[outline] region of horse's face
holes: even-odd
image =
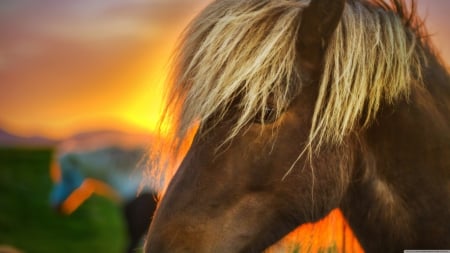
[[[338,206],[342,191],[342,177],[337,176],[336,167],[343,166],[339,150],[332,148],[324,148],[311,163],[307,155],[300,156],[308,139],[317,91],[316,81],[312,81],[305,86],[300,94],[293,98],[290,104],[278,118],[271,118],[270,112],[266,115],[267,119],[263,125],[257,118],[229,142],[217,149],[228,136],[233,120],[233,114],[205,134],[196,137],[188,153],[171,182],[157,212],[150,230],[147,243],[147,252],[260,252],[277,241],[300,224],[321,218],[332,209]],[[310,55],[312,60],[299,61],[299,67],[304,74],[310,76],[312,80],[318,80],[318,71],[323,48],[319,48],[322,43],[314,43],[327,39],[336,26],[343,7],[343,1],[315,1],[304,12],[304,18],[311,18],[304,21],[300,31],[308,35],[308,39],[299,41],[299,51],[304,50],[304,55]],[[328,4],[335,7],[328,18],[322,18],[322,29],[312,33],[308,23],[315,23],[317,28],[316,12]]]
[[[298,144],[305,142],[308,134],[308,116],[311,112],[311,103],[306,96],[298,97],[284,114],[273,123],[264,125],[254,122],[246,132],[241,134],[219,152],[214,151],[217,146],[225,138],[229,128],[224,124],[215,131],[202,138],[197,138],[177,172],[162,202],[151,231],[148,243],[149,252],[260,252],[300,224],[319,219],[339,204],[341,183],[335,173],[330,172],[340,163],[339,151],[329,150],[322,152],[322,160],[314,163],[314,169],[304,157],[295,162],[304,147]],[[287,170],[295,163],[294,167],[289,175],[285,177]]]

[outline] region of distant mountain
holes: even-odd
[[[119,136],[150,136],[150,134],[149,133],[133,132],[128,132],[117,130],[110,130],[106,129],[104,130],[97,130],[81,132],[76,133],[65,139],[89,139],[98,137],[103,136],[105,137],[108,136],[112,138]]]
[[[93,150],[106,147],[111,147],[132,148],[138,146],[144,147],[148,147],[151,143],[154,137],[151,133],[145,132],[127,132],[116,130],[99,130],[97,131],[81,132],[69,137],[64,139],[58,144],[57,148],[58,152],[64,153],[79,150]]]
[[[0,147],[57,147],[58,150],[66,150],[81,149],[111,146],[121,146],[125,147],[142,146],[149,146],[153,138],[152,134],[140,132],[132,133],[124,132],[116,130],[103,130],[83,132],[78,133],[66,138],[59,140],[52,139],[40,136],[24,137],[15,135],[1,129],[0,130]]]
[[[53,147],[60,141],[39,136],[25,137],[15,135],[0,129],[0,147]]]

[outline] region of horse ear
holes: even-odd
[[[302,18],[299,30],[299,35],[297,45],[300,55],[300,61],[303,66],[316,71],[321,65],[322,58],[331,36],[335,30],[341,18],[345,4],[345,0],[311,0],[309,6],[304,9],[302,14]]]

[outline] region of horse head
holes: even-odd
[[[421,182],[415,173],[425,175],[428,194],[447,201],[439,210],[445,217],[436,222],[444,222],[449,216],[449,196],[443,185],[449,185],[448,160],[441,161],[449,153],[448,114],[449,85],[441,85],[437,93],[446,94],[439,106],[427,101],[436,94],[417,84],[428,81],[430,70],[424,67],[425,59],[431,58],[429,64],[445,73],[420,38],[413,15],[408,16],[401,1],[392,1],[393,7],[381,1],[312,0],[308,1],[248,1],[227,0],[213,2],[192,22],[180,49],[173,90],[175,105],[182,105],[178,134],[182,137],[194,122],[200,122],[200,127],[186,156],[171,181],[158,208],[148,235],[146,252],[261,252],[301,224],[319,220],[335,208],[341,208],[366,251],[385,252],[407,246],[434,245],[429,239],[419,239],[414,229],[417,216],[431,218],[434,211],[420,213],[409,210],[406,200],[414,191],[412,186],[400,185],[399,179],[405,175],[411,185]],[[441,143],[439,153],[426,153],[427,159],[442,159],[439,163],[430,164],[430,172],[417,172],[424,163],[413,164],[418,153],[422,152],[425,137],[432,143]],[[449,228],[435,229],[435,242],[449,243]],[[396,236],[384,246],[377,244],[388,231]],[[418,128],[411,128],[410,124],[427,127],[424,137],[417,138]],[[431,110],[438,123],[424,124]],[[443,73],[440,82],[448,82],[448,76]],[[401,147],[397,158],[392,152]],[[408,112],[412,110],[417,113],[412,117]],[[423,104],[414,106],[419,99]],[[430,186],[436,181],[440,186]],[[421,201],[433,199],[424,197]]]

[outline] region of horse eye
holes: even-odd
[[[272,123],[276,121],[277,119],[277,114],[275,109],[270,107],[268,107],[261,111],[255,116],[255,122],[260,124],[267,123]]]

